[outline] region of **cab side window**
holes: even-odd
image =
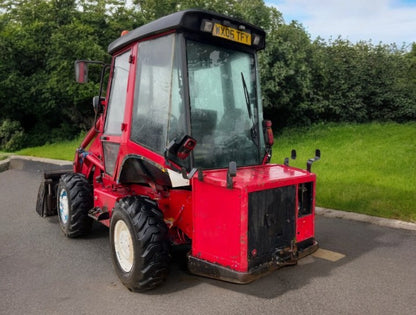
[[[104,132],[105,134],[114,135],[121,135],[121,125],[124,119],[124,113],[127,91],[127,86],[130,66],[129,59],[131,52],[132,51],[128,51],[115,58],[113,74],[111,85],[110,95],[108,104],[107,117]]]
[[[178,125],[182,128],[186,125],[178,123],[182,102],[178,80],[179,75],[178,71],[177,60],[174,53],[175,49],[175,35],[170,35],[140,43],[138,51],[137,73],[134,102],[132,130],[131,137],[133,141],[159,153],[163,153],[168,141],[168,135],[180,133]]]

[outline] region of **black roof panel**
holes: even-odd
[[[127,34],[117,39],[111,43],[108,48],[108,53],[113,54],[129,44],[143,38],[162,33],[171,30],[179,29],[193,31],[200,31],[200,26],[203,19],[223,21],[225,20],[233,24],[243,25],[248,29],[262,37],[261,44],[255,49],[259,50],[264,48],[264,41],[265,33],[261,28],[228,16],[217,13],[199,9],[190,9],[171,14],[151,22],[133,30]]]

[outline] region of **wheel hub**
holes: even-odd
[[[61,220],[63,224],[66,224],[68,220],[69,210],[68,197],[67,193],[64,189],[62,190],[61,191],[59,197],[59,215]]]
[[[134,254],[133,243],[131,235],[129,230],[127,226],[124,221],[120,220],[115,224],[114,235],[114,247],[118,263],[124,272],[128,272],[133,268]]]

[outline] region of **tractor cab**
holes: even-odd
[[[137,29],[121,37],[109,46],[109,52],[114,55],[113,83],[108,102],[107,119],[104,134],[111,136],[122,132],[120,127],[124,120],[127,136],[132,142],[144,147],[155,153],[164,156],[178,166],[188,171],[193,168],[214,169],[228,167],[230,161],[234,161],[239,166],[260,165],[266,154],[263,130],[261,102],[257,66],[256,51],[264,47],[264,31],[254,26],[233,20],[227,17],[202,11],[192,10],[173,14]],[[175,151],[181,141],[190,136],[194,141],[195,147],[190,155],[178,157]],[[124,117],[123,106],[131,109],[131,117]],[[124,82],[117,76],[124,76]],[[116,111],[120,117],[113,116]]]

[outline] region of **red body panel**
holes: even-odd
[[[302,217],[297,219],[296,228],[296,238],[297,242],[298,242],[314,237],[315,232],[314,221],[314,211],[313,209],[313,213],[310,215]]]
[[[169,228],[178,228],[186,234],[190,239],[192,236],[193,227],[192,220],[192,192],[188,190],[171,190],[166,197],[162,198],[159,202],[159,207],[164,214],[165,222]]]
[[[247,271],[247,192],[237,188],[232,190],[213,184],[204,181],[200,183],[197,179],[193,181],[193,216],[194,228],[192,240],[192,255],[199,258],[231,268],[238,271]]]
[[[192,181],[193,193],[193,231],[192,256],[242,272],[248,271],[247,252],[248,238],[247,234],[248,228],[248,196],[250,192],[315,181],[315,175],[306,171],[281,165],[265,165],[242,168],[237,171],[237,176],[233,178],[233,188],[228,190],[226,180],[227,170],[217,170],[204,172],[203,182],[195,178]],[[297,232],[296,242],[299,242],[313,236],[314,228],[314,211],[309,215],[298,219],[296,228]],[[293,211],[297,216],[297,202],[296,207]]]
[[[250,192],[274,188],[277,187],[291,185],[303,182],[315,181],[315,174],[296,168],[282,165],[270,164],[262,165],[240,168],[237,172],[237,176],[233,178],[233,182],[234,188],[245,189]],[[226,187],[226,178],[227,172],[226,168],[221,170],[216,170],[204,171],[204,182],[211,183],[219,186]]]

